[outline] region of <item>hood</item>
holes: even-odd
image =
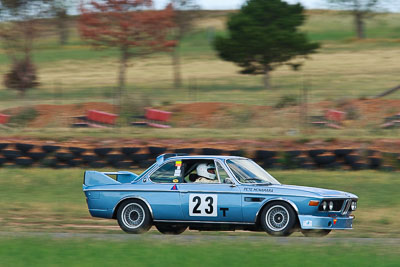
[[[326,189],[311,187],[302,186],[288,185],[279,185],[281,186],[276,186],[277,190],[279,188],[290,191],[297,191],[300,196],[302,192],[309,194],[315,194],[321,197],[346,198],[358,198],[356,195],[346,192],[334,190]],[[294,193],[296,192],[292,192],[290,193]]]

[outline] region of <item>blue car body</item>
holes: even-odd
[[[356,195],[345,192],[310,187],[276,184],[243,183],[239,181],[226,161],[246,158],[229,156],[189,156],[161,155],[153,165],[140,175],[129,172],[108,172],[86,171],[84,177],[83,190],[85,194],[90,214],[94,217],[109,218],[116,218],[119,205],[130,198],[142,201],[148,208],[153,223],[175,223],[191,225],[231,225],[259,228],[260,215],[264,207],[273,202],[284,202],[292,207],[297,217],[297,228],[302,229],[352,229],[354,216],[352,212],[358,199]],[[168,163],[183,162],[187,161],[206,160],[212,161],[227,173],[228,183],[189,183],[180,177],[169,182],[157,182],[152,180],[152,174]],[[200,206],[200,201],[204,202],[208,195],[214,203],[208,206]],[[194,214],[193,199],[197,197],[199,213]],[[334,203],[332,210],[327,207],[330,202]],[[116,179],[110,178],[115,175]]]

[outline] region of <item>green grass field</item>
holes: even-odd
[[[118,241],[102,239],[76,238],[18,238],[0,238],[0,266],[26,266],[29,262],[29,266],[114,266],[118,265],[139,266],[258,266],[262,265],[277,266],[398,266],[400,262],[400,251],[398,246],[374,244],[365,244],[333,243],[328,244],[308,243],[307,245],[291,244],[291,242],[280,243],[269,240],[261,241],[250,241],[243,238],[233,240],[222,238],[218,240],[209,241],[202,239],[197,241],[172,238],[166,238],[154,240],[144,238]]]
[[[321,42],[322,47],[317,54],[312,55],[300,72],[294,72],[283,66],[272,73],[272,83],[275,88],[267,91],[262,88],[261,77],[240,75],[237,68],[234,64],[220,60],[213,49],[211,43],[213,36],[223,32],[226,18],[221,12],[207,13],[197,21],[195,31],[186,37],[181,46],[184,88],[180,90],[173,89],[171,59],[167,53],[156,54],[145,58],[133,58],[127,76],[127,91],[133,98],[144,94],[153,101],[154,105],[167,102],[217,101],[269,105],[274,105],[283,95],[297,95],[305,82],[310,87],[310,101],[333,100],[349,98],[369,97],[397,85],[397,74],[400,69],[398,55],[400,34],[398,21],[400,14],[378,14],[367,22],[367,41],[355,41],[353,37],[352,18],[349,14],[339,12],[317,11],[310,11],[307,22],[302,28],[309,36],[311,40]],[[116,82],[118,50],[113,49],[93,50],[79,38],[76,29],[72,26],[70,42],[63,48],[56,43],[56,36],[41,37],[34,54],[34,59],[39,67],[40,88],[30,91],[27,98],[33,101],[45,103],[53,99],[72,100],[79,102],[96,99],[107,101],[112,97]],[[0,92],[0,98],[3,106],[20,105],[15,93],[4,88]],[[3,74],[10,67],[7,57],[0,53],[0,70]],[[399,99],[399,92],[391,96]]]

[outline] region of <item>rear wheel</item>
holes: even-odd
[[[165,224],[157,224],[156,226],[157,230],[163,234],[174,235],[178,235],[184,232],[187,228],[187,226],[183,225]]]
[[[285,202],[274,202],[266,205],[261,214],[261,224],[263,228],[268,234],[276,236],[288,236],[294,232],[294,228],[296,221],[296,213],[290,205]]]
[[[150,229],[151,225],[151,216],[149,210],[145,204],[141,201],[137,200],[128,200],[121,204],[117,212],[117,218],[120,228],[124,231],[128,233],[135,234],[140,234],[146,232]]]
[[[327,235],[332,231],[329,229],[301,229],[302,234],[307,237],[322,237]]]

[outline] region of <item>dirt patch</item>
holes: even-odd
[[[157,108],[172,112],[171,124],[175,127],[214,128],[255,127],[283,127],[289,129],[298,123],[300,114],[303,107],[299,106],[291,106],[279,109],[269,106],[261,106],[216,102],[197,102],[199,103],[175,104]],[[358,128],[369,126],[378,127],[383,121],[385,117],[400,113],[400,100],[375,99],[371,100],[352,100],[335,102],[329,101],[325,101],[314,103],[308,105],[308,115],[322,115],[329,109],[335,109],[346,112],[347,116],[347,126]],[[33,128],[54,127],[69,127],[74,121],[73,116],[85,115],[88,110],[93,109],[112,113],[116,113],[117,109],[113,104],[90,102],[88,103],[61,105],[37,105],[32,107],[38,112],[37,117],[26,126]],[[16,115],[24,108],[21,107],[3,110],[1,113]]]
[[[116,111],[115,106],[107,103],[101,102],[89,102],[85,103],[62,105],[52,105],[46,104],[40,105],[36,105],[32,107],[36,110],[38,114],[36,118],[30,122],[27,126],[32,128],[55,127],[66,127],[70,126],[74,119],[72,117],[76,116],[85,115],[87,111],[93,109],[112,113]],[[3,113],[13,115],[19,114],[25,107],[18,107],[16,108],[12,108],[1,111]]]

